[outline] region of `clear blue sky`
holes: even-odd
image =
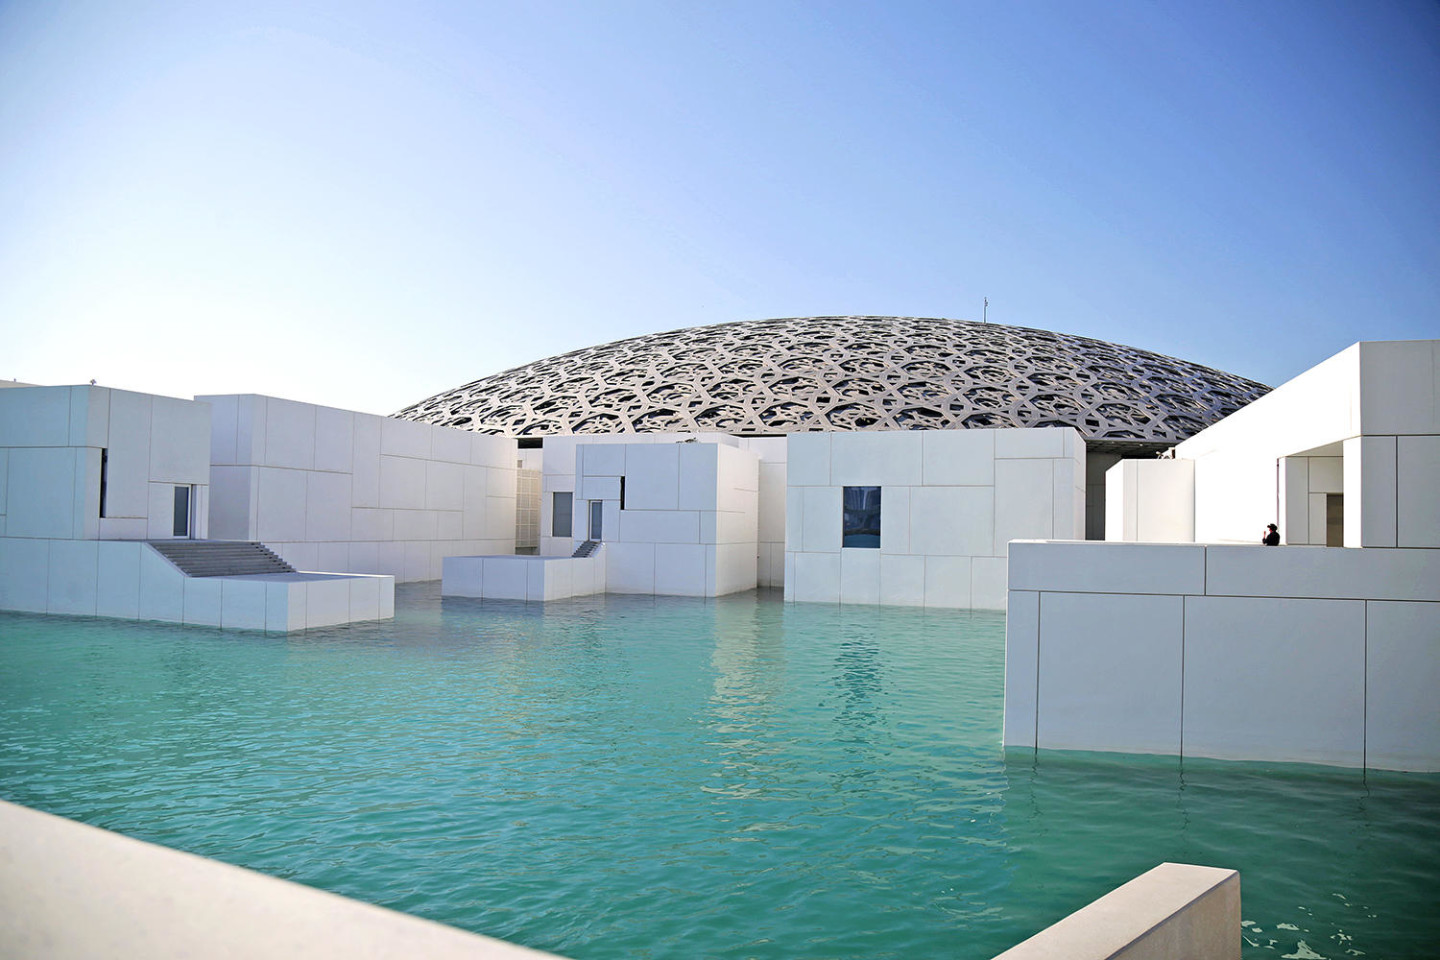
[[[87,381],[160,393],[261,392],[383,413],[471,379],[570,349],[663,329],[734,320],[841,312],[978,318],[986,295],[992,320],[1117,340],[1277,384],[1358,339],[1440,337],[1440,5],[1426,0],[923,2],[268,3],[0,2],[0,376],[50,384]]]

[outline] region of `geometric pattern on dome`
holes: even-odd
[[[712,432],[763,435],[810,431],[1073,426],[1088,440],[1179,442],[1269,391],[1265,385],[1213,369],[1128,346],[1030,328],[933,318],[846,316],[743,321],[674,330],[589,347],[494,374],[404,408],[395,417],[514,437],[535,437],[571,433]]]

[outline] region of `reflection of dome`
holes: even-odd
[[[524,437],[571,433],[677,432],[704,431],[757,435],[809,431],[1074,426],[1088,439],[1171,445],[1268,392],[1263,384],[1139,349],[1035,329],[952,320],[890,317],[814,317],[726,323],[653,334],[583,349],[489,376],[405,408],[398,417],[484,432]]]

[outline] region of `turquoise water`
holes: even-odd
[[[440,599],[433,584],[399,588],[394,622],[336,628],[285,638],[160,625],[0,614],[0,798],[582,960],[629,957],[988,958],[1158,862],[1172,859],[1241,869],[1248,957],[1415,957],[1440,951],[1440,777],[1158,758],[1001,751],[1003,616],[980,613],[784,604],[763,593],[713,601],[613,597],[540,606]]]

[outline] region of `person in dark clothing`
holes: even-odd
[[[1279,536],[1277,525],[1272,523],[1267,525],[1265,533],[1261,541],[1263,545],[1270,546],[1280,545],[1280,534]]]

